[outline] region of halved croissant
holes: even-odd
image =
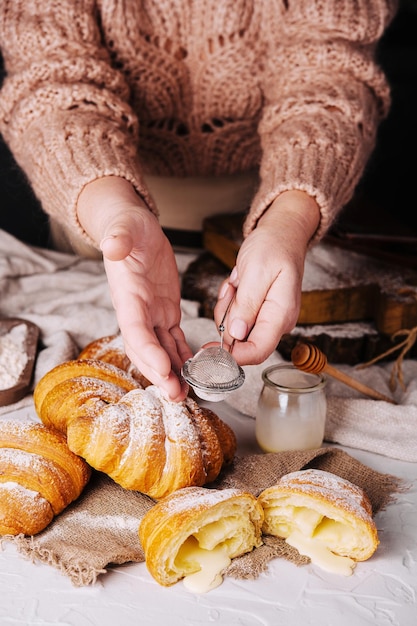
[[[204,592],[222,583],[221,573],[234,558],[250,551],[262,544],[261,531],[263,520],[263,511],[255,496],[238,489],[229,489],[219,490],[200,487],[189,487],[178,490],[160,501],[145,514],[139,528],[139,536],[148,569],[157,582],[164,586],[169,586],[184,578],[187,587],[194,591]]]
[[[150,385],[145,389],[140,388],[140,384],[119,368],[97,360],[89,359],[68,362],[58,366],[46,374],[39,382],[34,391],[35,406],[42,423],[51,424],[66,434],[68,445],[73,452],[82,457],[94,468],[107,474],[124,488],[140,491],[158,500],[178,488],[193,485],[200,486],[214,480],[224,466],[233,460],[236,449],[236,438],[231,428],[209,409],[201,408],[191,397],[180,403],[168,402],[156,386]]]
[[[62,434],[41,424],[2,419],[0,423],[0,534],[16,535],[22,533],[30,536],[39,533],[62,511],[81,494],[90,477],[91,470],[85,461],[70,451]]]
[[[376,525],[372,517],[372,509],[369,499],[360,487],[332,473],[316,469],[307,469],[287,474],[280,479],[277,484],[265,489],[257,498],[264,510],[263,533],[284,538],[287,542],[324,569],[350,576],[356,561],[362,561],[370,558],[377,548],[379,542]]]

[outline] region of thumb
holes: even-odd
[[[104,257],[111,261],[119,261],[124,259],[131,253],[133,246],[133,242],[131,234],[128,232],[118,232],[120,233],[106,234],[100,242],[100,248]]]

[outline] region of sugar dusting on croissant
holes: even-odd
[[[98,360],[110,363],[125,371],[136,380],[145,388],[152,383],[134,366],[125,353],[123,340],[121,334],[119,333],[99,338],[91,342],[85,346],[78,356],[78,359],[91,359]]]
[[[258,500],[264,509],[265,519],[263,526],[263,533],[284,538],[288,543],[325,570],[345,575],[350,575],[357,561],[363,561],[371,557],[379,543],[377,529],[372,516],[372,509],[369,499],[360,487],[332,473],[316,469],[309,469],[293,472],[282,477],[277,484],[266,489],[260,494]]]
[[[233,558],[252,551],[262,544],[261,533],[263,518],[263,511],[255,496],[238,489],[229,489],[219,490],[200,487],[189,487],[177,491],[160,501],[145,514],[139,528],[139,538],[144,551],[147,568],[158,583],[164,586],[170,586],[182,579],[187,589],[200,593],[208,591],[222,583],[222,572],[230,563]]]
[[[79,359],[58,365],[40,380],[34,391],[35,408],[43,423],[52,425],[65,434],[70,449],[83,458],[94,468],[107,474],[124,488],[140,491],[156,499],[162,498],[174,490],[191,485],[200,486],[215,480],[223,466],[233,461],[236,449],[236,438],[232,429],[210,410],[201,407],[191,397],[180,403],[168,402],[156,386],[149,385],[144,389],[139,382],[126,372],[110,363],[92,359]]]
[[[53,426],[65,434],[70,420],[78,416],[80,411],[92,413],[109,404],[118,401],[130,390],[141,388],[140,384],[127,373],[110,363],[89,359],[78,359],[64,362],[58,365],[41,378],[35,387],[33,396],[36,411],[44,424]]]
[[[19,534],[32,535],[39,533],[61,512],[81,494],[90,477],[91,470],[85,461],[70,451],[62,434],[41,424],[2,419],[0,423],[0,535],[15,535]]]

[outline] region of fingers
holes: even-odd
[[[172,371],[180,378],[181,376],[181,369],[184,362],[193,356],[193,354],[187,343],[183,332],[178,325],[168,330],[161,328],[156,328],[155,331],[157,337],[160,345],[170,357]]]
[[[180,374],[182,364],[192,353],[179,326],[181,316],[179,295],[176,291],[174,279],[177,270],[174,265],[167,278],[161,277],[161,271],[157,270],[157,278],[152,277],[152,269],[144,258],[137,261],[133,252],[126,260],[115,262],[104,259],[104,263],[110,288],[110,292],[128,357],[136,367],[172,401],[179,401],[185,399],[188,389]],[[165,258],[164,268],[169,264]]]
[[[150,213],[148,209],[134,207],[134,209],[129,211],[125,211],[122,216],[114,216],[106,225],[103,237],[100,242],[100,248],[104,257],[112,261],[120,261],[126,258],[139,243],[142,243],[147,240],[145,234],[147,225],[152,223],[153,227],[160,228],[154,215]]]
[[[147,319],[146,309],[139,310],[134,317],[130,318],[135,320],[134,327],[123,323],[123,317],[121,317],[120,328],[127,344],[127,352],[129,357],[136,366],[151,382],[159,387],[169,400],[177,402],[182,400],[187,396],[188,386],[181,376],[181,368],[185,360],[192,356],[192,352],[185,340],[185,336],[179,326],[175,325],[169,329],[157,326],[153,329],[151,320]]]
[[[129,325],[127,319],[125,324],[122,316],[119,323],[121,332],[124,339],[126,352],[129,358],[149,381],[160,388],[170,401],[182,401],[188,393],[188,387],[181,377],[180,373],[183,362],[193,354],[186,343],[183,333],[177,326],[169,330],[161,328],[152,328],[150,321],[139,311],[134,318],[136,323]]]
[[[279,314],[275,306],[266,302],[262,306],[262,310],[256,322],[249,333],[245,341],[235,341],[233,348],[233,356],[240,365],[249,365],[260,364],[266,360],[278,346],[280,340],[283,334],[290,331],[293,327],[289,328],[285,322],[283,325],[271,323],[271,320],[276,319]]]
[[[176,402],[183,400],[188,392],[188,385],[181,377],[180,372],[183,361],[193,355],[184,340],[180,340],[180,348],[175,340],[176,330],[172,336],[167,330],[158,330],[151,334],[142,325],[135,330],[135,340],[132,344],[131,338],[133,334],[133,329],[121,331],[124,338],[126,354],[135,365],[150,382],[160,388],[169,400]],[[138,350],[136,346],[141,346]]]
[[[264,281],[260,278],[260,272],[256,271],[252,277],[252,272],[248,271],[244,274],[241,280],[236,267],[232,270],[230,277],[222,287],[219,293],[219,299],[215,309],[215,319],[218,326],[224,318],[224,324],[225,332],[224,339],[230,343],[234,339],[240,341],[246,340],[255,323],[261,305],[265,299],[267,289],[264,285]]]
[[[126,233],[127,234],[109,235],[102,239],[100,243],[100,248],[104,257],[111,261],[120,261],[126,258],[131,252],[133,245],[133,241],[130,234]]]
[[[295,274],[282,272],[275,277],[267,271],[258,270],[255,274],[249,270],[244,276],[239,277],[235,269],[220,290],[218,302],[215,309],[216,324],[225,313],[230,299],[234,296],[225,320],[225,331],[224,338],[226,346],[230,346],[234,339],[233,355],[237,362],[241,365],[262,363],[277,347],[283,334],[292,330],[296,323],[299,311],[301,291],[298,279]]]

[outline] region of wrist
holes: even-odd
[[[303,239],[306,245],[312,240],[319,227],[321,218],[320,209],[314,198],[303,191],[297,190],[292,190],[281,193],[272,203],[258,221],[257,227],[259,226],[286,231],[297,232],[299,238]]]

